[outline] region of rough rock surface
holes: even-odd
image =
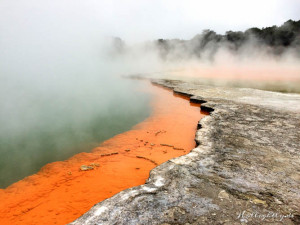
[[[241,224],[300,224],[300,95],[294,94],[285,94],[248,89],[238,89],[202,86],[182,81],[162,80],[154,80],[155,83],[171,88],[176,92],[190,96],[192,101],[203,103],[200,108],[212,112],[199,122],[195,140],[199,145],[188,154],[171,160],[159,166],[152,170],[146,184],[123,191],[109,199],[97,204],[89,211],[71,224],[114,224],[118,225],[143,224],[224,224],[228,225]]]

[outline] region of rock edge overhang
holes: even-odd
[[[300,107],[300,95],[279,94],[275,92],[267,92],[250,89],[241,89],[209,87],[181,81],[163,80],[151,80],[156,84],[173,89],[175,93],[182,94],[189,96],[192,102],[202,103],[201,110],[210,111],[210,115],[203,118],[199,123],[195,139],[198,146],[186,155],[165,162],[152,170],[146,184],[125,190],[108,199],[96,204],[93,208],[71,224],[238,224],[242,223],[255,224],[275,223],[294,224],[300,224],[300,152],[300,118],[297,107],[293,107],[297,102]]]

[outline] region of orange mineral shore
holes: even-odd
[[[206,114],[200,112],[200,105],[188,102],[188,98],[181,97],[161,87],[151,86],[149,90],[152,96],[152,115],[147,119],[126,132],[118,135],[104,142],[90,153],[80,153],[67,160],[51,163],[43,167],[38,173],[28,177],[4,189],[0,189],[0,224],[28,224],[32,225],[39,224],[65,224],[71,222],[86,212],[95,204],[125,189],[143,184],[148,177],[151,169],[172,158],[186,154],[195,147],[194,139],[198,121]]]

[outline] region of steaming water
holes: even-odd
[[[16,181],[36,172],[47,163],[59,160],[64,160],[78,152],[89,151],[104,140],[129,129],[149,115],[148,94],[137,91],[144,88],[142,82],[135,82],[131,80],[121,79],[119,75],[135,72],[129,68],[129,64],[113,58],[114,49],[111,45],[111,38],[102,34],[101,23],[97,23],[89,17],[89,11],[82,10],[80,6],[72,8],[73,2],[66,1],[67,5],[63,5],[62,1],[53,2],[27,1],[3,1],[4,7],[0,9],[1,13],[0,28],[0,154],[0,188],[4,188]]]
[[[72,79],[64,74],[60,74],[61,78],[36,76],[32,79],[27,76],[1,76],[0,91],[1,108],[0,113],[0,188],[4,188],[16,181],[36,172],[44,165],[53,161],[62,160],[82,151],[89,151],[104,140],[129,129],[149,115],[148,94],[140,91],[145,83],[127,80],[112,76],[97,74],[78,74],[74,73]]]

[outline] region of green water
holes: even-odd
[[[103,141],[129,129],[149,116],[149,95],[137,90],[146,88],[146,82],[127,80],[115,78],[99,83],[93,81],[86,83],[80,83],[69,89],[64,83],[61,87],[54,87],[39,89],[34,89],[30,84],[30,89],[26,89],[26,84],[9,92],[3,90],[10,85],[2,83],[2,90],[0,99],[4,110],[0,110],[1,115],[0,140],[0,188],[4,188],[17,181],[27,176],[37,172],[43,166],[48,163],[55,161],[64,160],[80,152],[88,152]]]

